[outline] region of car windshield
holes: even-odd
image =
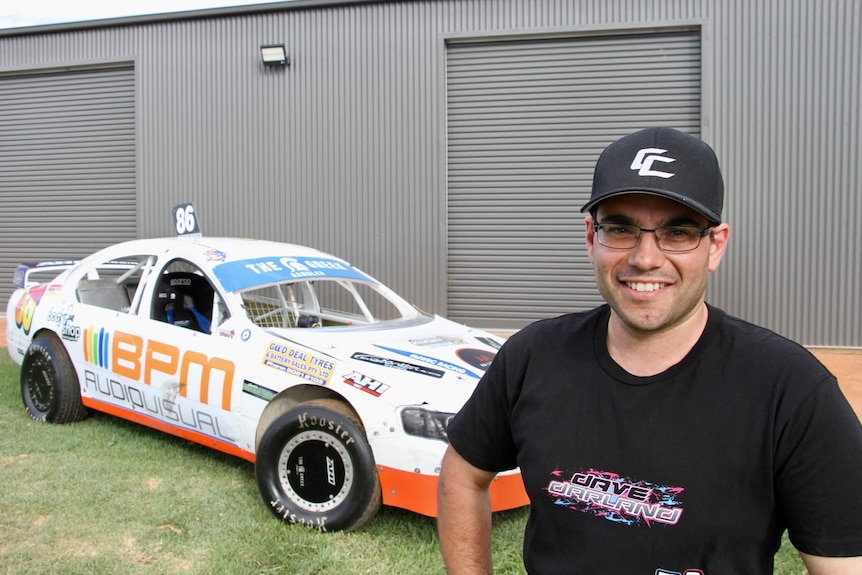
[[[343,327],[370,325],[386,322],[408,321],[422,315],[417,309],[380,284],[360,281],[322,278],[304,281],[286,282],[250,289],[240,292],[244,308],[250,320],[261,328]]]

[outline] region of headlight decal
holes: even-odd
[[[428,410],[420,407],[406,407],[401,412],[401,418],[404,429],[407,434],[425,438],[442,440],[448,443],[448,435],[447,431],[449,422],[454,417],[455,413],[440,412]]]

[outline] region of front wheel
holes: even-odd
[[[359,419],[347,405],[337,400],[322,399],[301,403],[276,419],[264,433],[256,454],[255,472],[261,496],[273,514],[284,522],[297,523],[323,531],[350,531],[358,528],[374,516],[381,506],[381,490],[372,452]]]
[[[28,413],[34,420],[52,423],[69,423],[79,421],[85,418],[88,412],[82,403],[79,382],[71,361],[62,343],[54,335],[39,335],[30,343],[22,363],[20,384],[23,403]]]

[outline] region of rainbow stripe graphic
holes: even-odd
[[[83,335],[81,339],[83,347],[84,357],[85,361],[103,368],[109,368],[109,345],[111,334],[103,328],[96,329],[93,325],[84,329]]]

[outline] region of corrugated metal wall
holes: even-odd
[[[504,328],[521,327],[539,318],[552,317],[566,311],[591,308],[602,302],[585,248],[585,232],[580,208],[588,201],[595,159],[607,143],[639,128],[668,125],[699,136],[700,124],[701,51],[699,30],[634,34],[593,35],[536,40],[454,43],[449,46],[447,64],[448,154],[448,317],[469,324]]]
[[[779,332],[808,344],[862,346],[862,195],[862,113],[862,3],[855,0],[737,2],[714,2],[710,66],[704,73],[705,108],[710,110],[703,129],[720,155],[727,191],[726,216],[733,228],[727,255],[714,281],[710,299],[741,317],[769,326]]]
[[[11,279],[17,264],[26,261],[79,259],[108,244],[136,237],[134,71],[129,65],[80,71],[0,76],[0,299],[5,313],[5,303],[14,288]]]
[[[448,40],[511,38],[527,34],[550,36],[593,31],[703,26],[702,133],[721,156],[727,181],[727,218],[733,226],[730,252],[711,289],[710,299],[735,314],[767,325],[806,344],[862,346],[862,300],[860,260],[860,134],[862,3],[852,0],[770,0],[441,0],[344,4],[286,3],[244,15],[235,10],[220,18],[164,21],[26,35],[0,33],[0,72],[133,60],[137,87],[137,142],[139,233],[144,237],[169,233],[167,206],[186,199],[197,203],[205,233],[243,235],[308,243],[346,257],[429,311],[446,313],[446,138],[445,45]],[[287,70],[264,69],[258,58],[259,44],[285,42],[292,64]]]

